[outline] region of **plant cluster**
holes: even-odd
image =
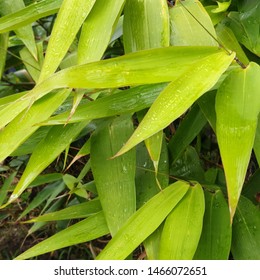
[[[16,252],[16,259],[27,259],[73,245],[103,239],[105,246],[89,245],[89,257],[101,260],[134,258],[159,259],[260,259],[260,223],[259,200],[260,125],[259,119],[260,105],[260,19],[260,2],[256,0],[230,1],[167,0],[70,0],[12,1],[0,0],[0,173],[2,182],[0,190],[0,224],[14,220],[24,226],[33,223],[26,236],[43,231],[44,226],[55,223],[54,234],[20,254]]]

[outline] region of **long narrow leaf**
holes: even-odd
[[[259,90],[260,86],[260,66],[251,62],[246,69],[237,69],[231,72],[222,84],[217,93],[216,102],[216,109],[217,119],[216,128],[221,157],[224,167],[227,184],[231,222],[234,215],[241,191],[244,182],[249,161],[254,142],[260,108],[260,94]]]
[[[204,196],[203,191],[201,185],[197,184],[195,186],[190,188],[188,192],[167,217],[164,225],[161,237],[160,249],[159,256],[160,259],[183,260],[187,260],[192,259],[196,251],[199,241],[202,230],[203,218],[205,207]]]
[[[6,126],[3,130],[0,131],[0,141],[1,145],[0,156],[0,161],[4,160],[8,156],[32,134],[39,128],[35,124],[48,118],[62,103],[68,96],[71,90],[61,90],[52,95],[46,96],[34,103],[34,104],[26,114],[22,113],[15,118],[10,125]],[[7,142],[6,139],[10,139]]]
[[[48,16],[58,12],[58,11],[63,0],[44,0],[39,2],[35,2],[28,6],[18,11],[16,11],[12,13],[0,18],[0,33],[11,31],[29,24],[32,23],[40,18]]]
[[[143,120],[125,145],[116,155],[116,156],[120,155],[134,147],[137,144],[164,128],[186,111],[196,100],[213,86],[218,80],[221,75],[228,67],[234,58],[235,54],[229,55],[223,52],[215,54],[201,60],[190,67],[190,69],[173,82],[169,84],[159,96],[153,104]]]
[[[20,38],[31,53],[36,60],[37,58],[37,49],[32,28],[30,25],[26,26],[20,27],[14,30],[14,31],[18,37],[19,38]],[[25,6],[23,0],[18,0],[12,1],[12,4],[10,1],[2,0],[0,2],[0,10],[2,15],[6,15],[20,10],[24,8],[25,8]]]
[[[187,0],[185,1],[177,1],[176,5],[169,11],[170,17],[171,37],[170,39],[171,45],[180,46],[190,45],[197,46],[201,45],[210,46],[217,46],[218,44],[212,37],[212,36],[216,38],[215,30],[212,22],[208,14],[202,4],[197,0]],[[210,37],[209,33],[212,35]]]
[[[165,218],[169,213],[176,205],[182,198],[189,189],[189,184],[180,181],[176,183],[171,185],[152,198],[132,216],[125,224],[117,233],[98,256],[97,259],[102,260],[120,260],[124,259],[143,241],[153,232],[158,228]]]
[[[73,140],[87,124],[86,122],[81,122],[83,123],[69,125],[65,127],[61,126],[56,126],[52,128],[44,139],[36,146],[34,151],[19,182],[13,192],[8,201],[3,207],[11,203],[18,198],[18,197],[28,186],[48,165],[67,147],[68,147]]]
[[[45,79],[54,73],[65,55],[67,51],[74,39],[79,29],[88,15],[92,8],[96,0],[64,0],[61,6],[56,20],[53,28],[51,36],[46,53],[45,59],[43,65],[39,79],[39,82]]]
[[[100,60],[107,47],[116,25],[125,2],[125,0],[107,0],[105,4],[103,0],[97,0],[92,10],[83,25],[79,42],[78,49],[78,64],[88,63],[94,61]]]
[[[220,189],[212,190],[207,189],[204,191],[205,197],[205,212],[202,232],[200,240],[194,259],[207,260],[227,260],[229,257],[231,242],[232,232],[229,217],[229,211],[227,202],[225,199],[223,194]]]
[[[17,257],[16,256],[16,260],[26,259],[59,249],[73,245],[89,241],[100,237],[104,235],[108,234],[109,230],[108,230],[103,212],[100,212],[82,221],[71,226],[66,229],[43,241],[28,250]]]
[[[168,9],[166,1],[162,0],[134,0],[130,1],[127,1],[124,11],[124,23],[123,27],[124,41],[124,45],[126,53],[138,51],[152,48],[165,47],[169,46],[169,16]]]
[[[241,196],[238,206],[238,208],[234,218],[233,226],[232,243],[231,249],[234,259],[239,260],[260,260],[260,214],[259,207],[254,205],[251,201],[246,198]]]
[[[135,177],[135,152],[134,150],[117,159],[110,159],[114,153],[131,134],[133,131],[133,123],[130,115],[124,116],[126,115],[109,120],[99,126],[93,134],[91,138],[91,166],[95,182],[99,197],[110,232],[113,237],[116,233],[129,217],[135,212],[136,208]]]
[[[26,95],[0,110],[1,117],[0,122],[0,128],[7,124],[34,101],[42,97],[53,89],[58,88],[70,87],[75,88],[115,88],[124,86],[146,84],[165,82],[174,80],[186,71],[191,65],[208,56],[214,54],[224,56],[223,51],[215,47],[171,47],[167,48],[163,48],[143,51],[134,53],[117,58],[105,60],[84,65],[76,66],[60,71],[41,83]]]
[[[65,208],[56,212],[48,213],[45,214],[41,216],[34,218],[30,220],[26,221],[26,223],[36,222],[40,222],[55,221],[60,220],[75,219],[84,218],[90,215],[92,215],[102,210],[100,202],[98,199],[93,200],[88,202],[85,202]]]

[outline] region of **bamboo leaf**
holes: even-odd
[[[144,205],[155,195],[162,189],[166,188],[169,184],[169,167],[168,152],[166,142],[164,139],[162,145],[161,155],[158,167],[158,174],[155,174],[153,163],[150,157],[144,144],[140,143],[136,148],[136,157],[137,155],[136,164],[136,172],[135,179],[136,189],[137,205],[137,209]],[[159,181],[159,186],[157,181],[157,180]]]
[[[100,202],[97,198],[88,202],[85,202],[65,208],[56,212],[48,213],[45,214],[37,217],[30,220],[26,221],[26,223],[37,222],[44,222],[62,220],[74,219],[85,218],[90,215],[96,214],[102,210]]]
[[[2,78],[2,75],[4,71],[5,67],[7,51],[8,45],[9,33],[3,33],[5,34],[0,34],[0,78]]]
[[[36,60],[37,58],[37,49],[32,28],[30,25],[26,26],[20,27],[14,30],[17,36],[21,39],[32,55]],[[4,15],[10,14],[14,12],[16,12],[24,8],[25,8],[25,6],[23,0],[17,0],[10,2],[12,1],[1,0],[0,2],[0,6],[1,14]]]
[[[48,185],[42,190],[38,192],[34,199],[32,200],[26,208],[21,214],[18,219],[20,219],[26,215],[41,204],[42,203],[49,198],[54,195],[56,197],[60,192],[64,190],[65,186],[64,187],[64,183],[59,181]]]
[[[91,166],[98,194],[110,232],[113,237],[116,233],[130,216],[134,213],[136,208],[135,177],[135,152],[134,150],[120,158],[114,159],[110,159],[114,153],[131,134],[133,131],[133,123],[130,115],[112,118],[98,127],[91,137]]]
[[[184,119],[180,124],[176,132],[169,142],[168,146],[171,157],[173,161],[177,159],[182,153],[185,149],[194,139],[200,132],[205,125],[207,121],[199,106],[195,104],[191,109],[190,111]]]
[[[231,251],[234,259],[239,260],[259,260],[260,258],[260,214],[259,207],[254,205],[251,201],[242,196],[241,197],[238,206],[238,208],[234,218],[233,227],[232,242]]]
[[[183,260],[187,260],[192,259],[196,251],[199,241],[202,230],[203,218],[205,208],[205,204],[203,191],[201,185],[197,184],[193,187],[191,187],[187,193],[177,205],[171,212],[166,219],[163,229],[161,237],[160,249],[159,256],[160,259]]]
[[[123,8],[125,0],[107,0],[105,4],[103,0],[97,0],[94,6],[86,20],[83,25],[80,37],[78,48],[78,64],[82,64],[100,60],[107,47]]]
[[[26,47],[20,51],[20,56],[24,63],[24,64],[32,78],[33,78],[33,80],[37,82],[38,78],[39,78],[41,66],[39,62],[35,59]]]
[[[197,0],[187,0],[185,1],[177,1],[174,7],[169,10],[170,17],[171,37],[170,39],[171,45],[180,46],[192,45],[195,46],[217,46],[218,44],[212,37],[212,36],[216,38],[216,33],[212,22],[208,14],[202,4]],[[200,21],[201,25],[197,22]],[[212,35],[210,37],[209,33]]]
[[[49,164],[67,147],[86,125],[86,122],[81,122],[83,123],[69,125],[65,127],[61,126],[56,126],[52,128],[44,139],[36,146],[34,151],[29,161],[23,174],[8,201],[2,208],[16,200],[19,196],[29,185]]]
[[[260,115],[258,118],[258,123],[256,131],[255,139],[254,144],[254,151],[259,167],[260,165]]]
[[[34,133],[38,128],[35,124],[48,118],[62,103],[68,96],[70,94],[70,90],[65,90],[57,91],[55,94],[46,96],[36,102],[25,115],[22,113],[15,118],[10,125],[6,126],[3,130],[0,131],[0,141],[1,145],[0,156],[0,161],[4,160],[8,156],[27,139],[30,135]],[[7,142],[6,139],[10,139]],[[41,114],[38,113],[41,112]]]
[[[260,84],[260,66],[252,62],[251,62],[246,69],[237,69],[231,72],[224,81],[217,92],[216,103],[216,110],[217,118],[216,129],[218,142],[221,156],[224,167],[227,184],[229,204],[231,220],[232,221],[240,195],[242,187],[244,182],[249,161],[254,142],[260,107],[260,94],[259,90]]]
[[[238,42],[236,37],[230,28],[223,23],[219,23],[216,28],[217,36],[221,43],[227,48],[232,50],[236,52],[236,55],[239,60],[245,65],[248,65],[249,61],[243,50]]]
[[[124,41],[125,53],[154,48],[165,47],[169,47],[169,16],[168,9],[166,1],[162,0],[134,0],[130,1],[127,1],[124,11],[124,20],[123,27]]]
[[[213,47],[169,47],[138,52],[116,58],[101,61],[73,67],[65,69],[53,75],[48,79],[39,84],[30,92],[14,102],[5,106],[0,112],[1,116],[0,123],[0,128],[7,124],[34,101],[42,97],[53,89],[66,87],[79,88],[115,88],[124,86],[157,83],[171,81],[175,79],[185,72],[192,64],[211,54],[218,54],[223,55],[223,51]]]
[[[41,72],[39,79],[39,82],[47,78],[55,72],[70,46],[74,39],[79,29],[88,15],[92,8],[96,0],[64,0],[61,5],[58,15],[52,30],[51,37],[49,42]]]
[[[207,189],[204,191],[205,199],[205,211],[203,223],[203,227],[201,237],[199,243],[194,259],[205,260],[226,260],[229,258],[231,243],[232,232],[229,217],[229,212],[228,205],[221,190],[217,188],[215,189]]]
[[[221,75],[227,68],[234,58],[234,55],[228,55],[223,52],[222,53],[214,54],[206,58],[205,58],[191,66],[190,69],[173,82],[168,85],[152,105],[145,117],[126,144],[115,156],[118,156],[129,150],[142,141],[164,128],[186,111],[196,100],[213,86],[218,80]]]
[[[0,33],[2,33],[17,29],[24,26],[34,22],[35,21],[43,17],[45,17],[53,14],[57,12],[59,12],[58,11],[63,0],[44,0],[39,2],[35,2],[19,10],[0,18]]]
[[[153,232],[155,231],[165,218],[176,205],[182,198],[189,189],[189,184],[179,181],[169,186],[149,200],[145,205],[141,207],[138,211],[133,214],[107,245],[104,249],[97,257],[98,260],[120,260],[124,259],[143,241]]]
[[[165,88],[166,84],[159,84],[155,85],[149,85],[134,87],[130,89],[118,92],[108,96],[103,97],[98,99],[93,102],[89,102],[78,106],[77,110],[68,123],[73,123],[82,121],[87,120],[97,119],[105,117],[109,117],[117,115],[132,113],[139,111],[150,106],[154,101],[161,91]],[[51,118],[45,122],[41,123],[43,125],[50,125],[65,124],[69,115],[68,111],[58,115]]]
[[[108,230],[103,212],[98,213],[93,215],[86,219],[75,224],[45,240],[34,246],[14,259],[18,260],[27,259],[36,256],[62,248],[85,242],[98,238],[104,235],[108,234],[109,230]]]

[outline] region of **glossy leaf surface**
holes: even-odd
[[[166,218],[161,237],[160,250],[159,255],[159,259],[170,260],[187,260],[192,259],[196,251],[199,241],[202,230],[203,218],[205,206],[204,197],[203,191],[201,185],[197,184],[195,186],[191,187],[184,197],[182,199]]]
[[[171,185],[156,195],[152,198],[133,215],[130,218],[124,225],[117,233],[107,245],[103,251],[98,255],[97,259],[102,260],[120,260],[124,259],[143,241],[153,232],[156,230],[170,212],[182,198],[189,189],[189,184],[182,182],[178,182]]]
[[[224,81],[217,92],[216,103],[216,112],[217,118],[216,129],[218,142],[221,156],[224,167],[228,191],[229,204],[231,219],[233,218],[244,181],[254,142],[260,107],[260,94],[259,90],[260,84],[260,66],[254,63],[250,63],[246,69],[237,69],[231,72]]]

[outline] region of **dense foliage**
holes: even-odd
[[[260,259],[260,171],[260,126],[258,119],[260,108],[260,2],[256,0],[231,1],[191,0],[168,1],[163,0],[71,0],[11,1],[0,0],[0,173],[1,177],[0,200],[0,233],[8,234],[7,228],[17,229],[19,224],[28,239],[36,234],[44,238],[51,231],[52,236],[35,245],[24,252],[14,252],[6,258],[27,259],[73,245],[87,242],[88,254],[80,258],[107,259],[145,258],[151,259]],[[0,247],[5,248],[6,239],[0,239]],[[80,257],[72,254],[72,258]]]

